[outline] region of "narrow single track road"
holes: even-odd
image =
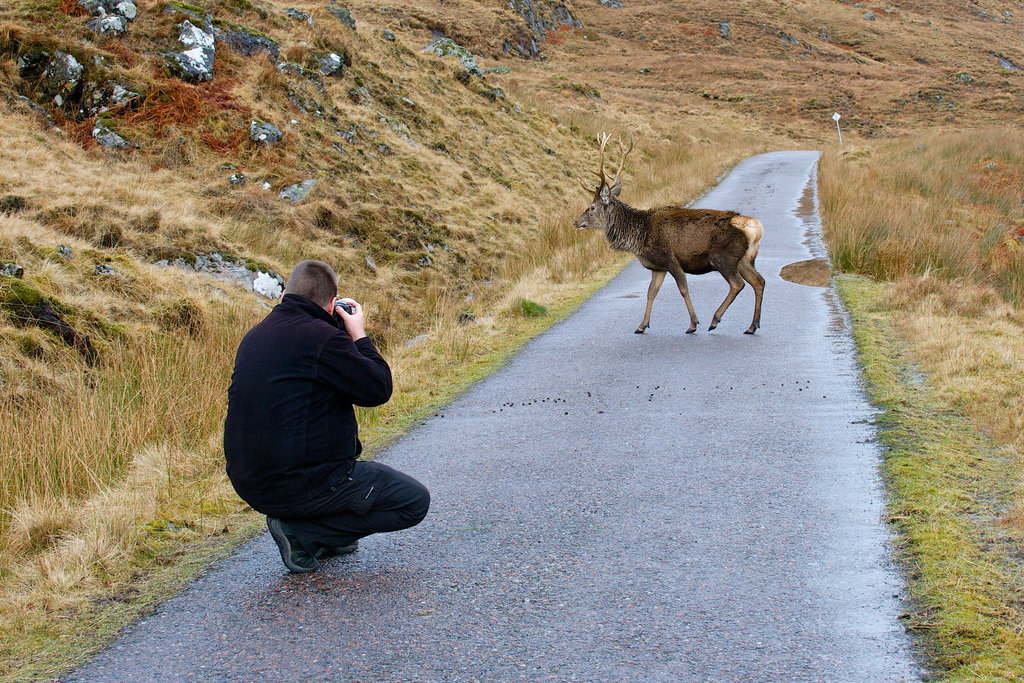
[[[434,494],[431,512],[419,528],[365,539],[356,555],[332,559],[315,575],[288,575],[268,534],[255,539],[131,630],[68,680],[552,681],[920,681],[910,641],[900,624],[902,582],[891,564],[878,470],[879,454],[845,316],[832,291],[785,282],[777,276],[785,264],[825,254],[817,234],[815,187],[817,152],[779,152],[748,159],[697,204],[757,216],[766,228],[757,267],[767,280],[761,331],[746,337],[754,300],[749,286],[742,292],[713,333],[705,329],[728,287],[716,272],[688,280],[702,328],[691,336],[682,299],[669,282],[655,301],[651,329],[643,336],[632,334],[643,312],[649,274],[635,262],[567,319],[528,344],[512,362],[382,453],[380,459],[422,480]]]

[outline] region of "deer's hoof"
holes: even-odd
[[[712,331],[713,330],[717,327],[717,323],[714,323],[714,322],[709,326],[708,331]]]
[[[697,331],[695,326],[692,327],[690,327],[686,332],[686,334],[691,334]]]
[[[756,332],[757,328],[753,326],[744,332],[744,334],[752,335]]]
[[[643,334],[646,328],[642,327],[638,327],[634,332],[636,334]]]

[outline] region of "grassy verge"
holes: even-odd
[[[892,285],[844,275],[837,283],[853,319],[855,335],[873,402],[885,411],[879,422],[880,436],[887,449],[882,471],[889,490],[889,520],[897,530],[900,558],[906,569],[912,601],[906,627],[920,637],[932,668],[945,680],[1019,680],[1024,674],[1024,637],[1020,599],[1024,595],[1017,533],[1010,522],[1019,484],[1019,460],[1003,445],[979,433],[978,427],[957,408],[954,394],[935,389],[928,374],[929,358],[919,356],[898,327],[904,314]]]
[[[154,493],[161,507],[150,511],[151,522],[137,531],[148,537],[132,556],[108,557],[112,571],[104,577],[90,576],[86,586],[62,585],[68,593],[59,599],[52,584],[45,591],[37,584],[17,595],[25,587],[11,571],[3,576],[7,597],[19,604],[18,617],[6,619],[0,642],[0,680],[48,679],[81,663],[121,629],[139,618],[263,528],[263,518],[237,502],[220,473],[221,459],[203,459],[213,465],[195,478],[206,482],[199,497],[208,504],[217,500],[233,509],[210,515],[205,524],[194,517],[175,525],[183,516],[179,507],[192,498],[162,489]],[[473,383],[504,365],[522,344],[572,313],[578,306],[619,271],[626,261],[619,256],[593,272],[587,280],[565,285],[543,315],[525,316],[508,312],[495,327],[494,335],[473,335],[471,357],[436,370],[445,380],[425,383],[429,388],[418,391],[402,390],[385,408],[360,411],[367,458],[373,455],[435,409],[453,399]],[[429,340],[408,353],[400,353],[395,381],[402,383],[401,364],[415,364],[412,358],[442,354],[446,339],[439,335],[436,341]],[[187,487],[183,472],[164,470],[157,475],[157,480],[178,480],[178,489]],[[125,487],[105,491],[104,503],[117,496]],[[141,484],[130,475],[127,486]],[[153,529],[156,520],[162,521],[164,529]],[[122,522],[132,526],[131,518]]]

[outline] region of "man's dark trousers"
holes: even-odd
[[[424,518],[429,508],[430,498],[428,490],[415,479],[382,463],[357,461],[346,480],[314,499],[283,506],[260,506],[260,511],[267,515],[280,518],[309,554],[314,556],[320,549],[346,546],[371,533],[395,531],[414,526]]]

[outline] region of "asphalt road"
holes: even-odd
[[[433,491],[433,507],[425,522],[412,530],[364,539],[356,555],[329,560],[316,575],[288,575],[268,534],[249,543],[124,636],[68,680],[597,681],[849,681],[920,680],[910,641],[900,624],[902,584],[891,563],[878,470],[879,454],[844,315],[832,291],[782,281],[777,274],[785,264],[824,254],[817,233],[814,187],[816,152],[762,154],[741,164],[697,206],[734,209],[759,218],[766,228],[757,267],[767,280],[761,331],[743,336],[752,315],[753,293],[747,286],[713,333],[705,329],[728,287],[717,273],[689,278],[702,326],[690,336],[683,301],[669,280],[655,302],[651,327],[644,336],[632,334],[642,315],[649,274],[635,262],[572,316],[532,342],[509,364],[383,453],[380,459],[417,477]]]

